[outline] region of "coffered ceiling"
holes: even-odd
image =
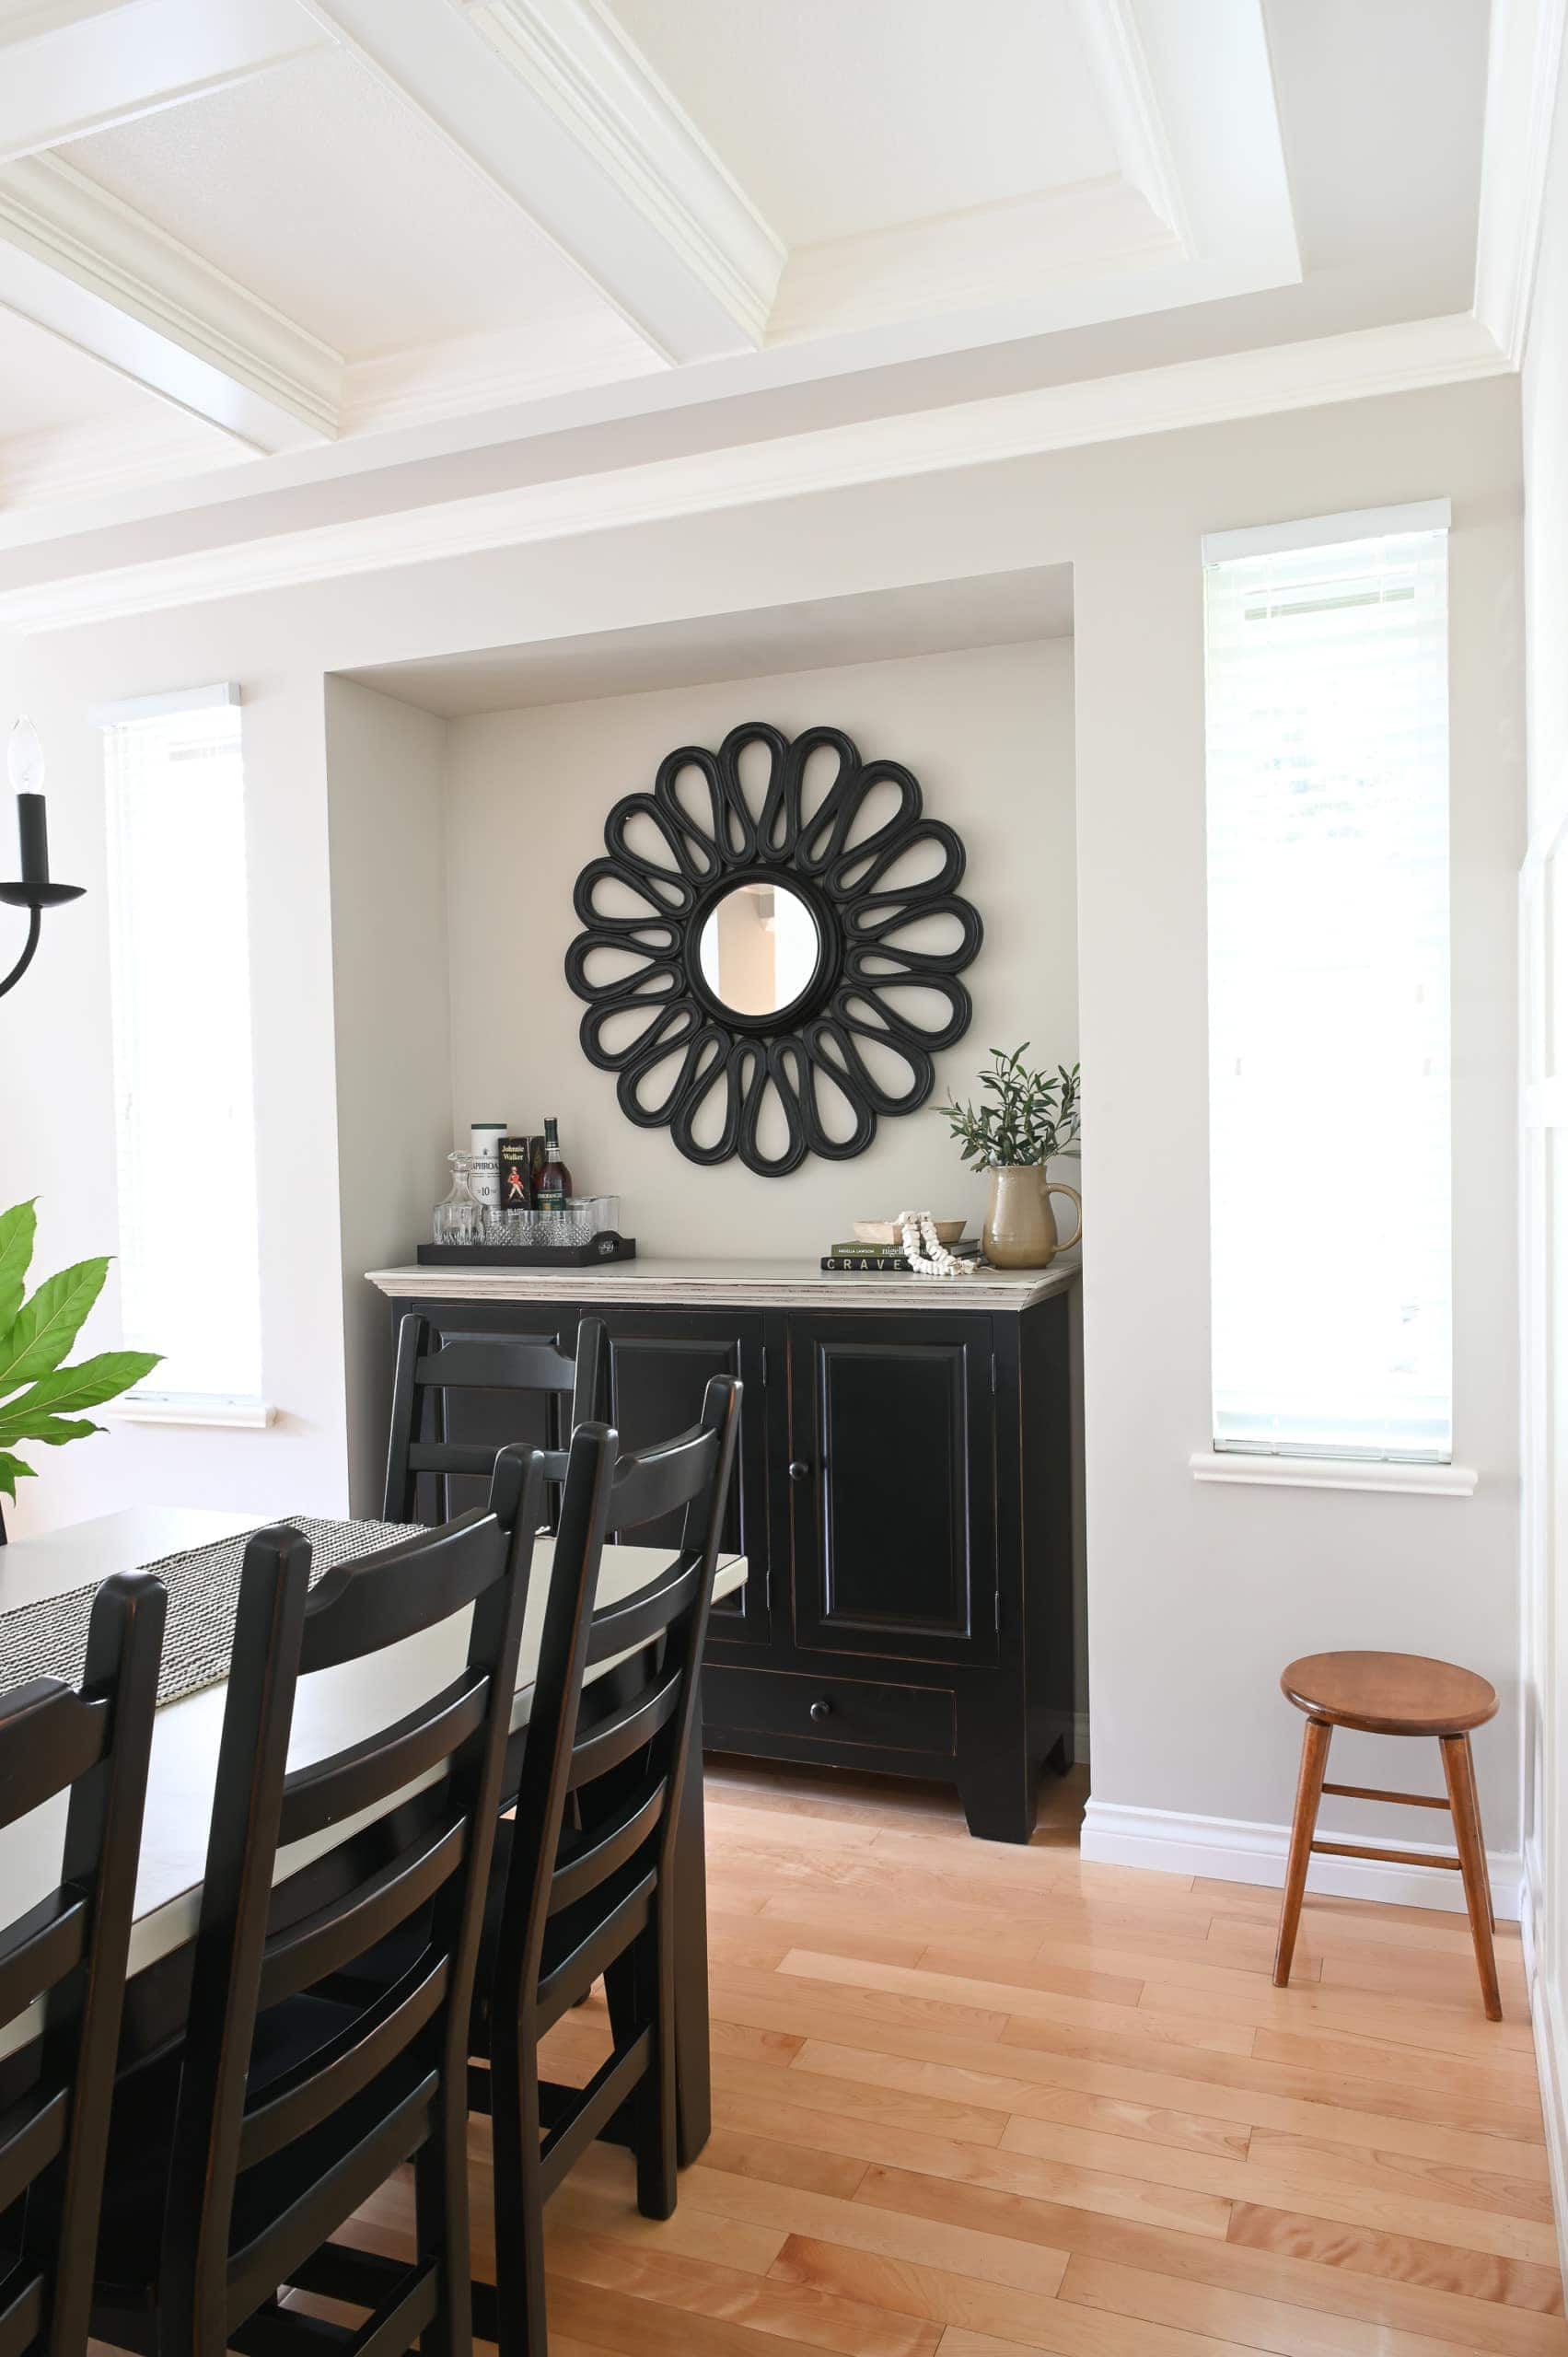
[[[0,543],[78,528],[110,511],[333,479],[443,451],[787,390],[804,424],[1469,310],[1474,279],[1488,31],[1487,0],[0,0]]]

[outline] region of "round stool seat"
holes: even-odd
[[[1318,1722],[1361,1731],[1395,1736],[1463,1735],[1489,1721],[1499,1708],[1496,1691],[1485,1678],[1460,1666],[1434,1658],[1396,1653],[1346,1651],[1319,1654],[1294,1661],[1282,1674],[1281,1689],[1292,1703]]]

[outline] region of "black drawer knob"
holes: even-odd
[[[831,1715],[832,1706],[830,1701],[824,1698],[814,1701],[810,1706],[809,1714],[812,1720],[818,1722],[824,1721]]]
[[[797,1459],[790,1462],[788,1469],[790,1479],[796,1482],[803,1482],[810,1478],[811,1466],[806,1461]]]

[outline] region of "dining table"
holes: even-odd
[[[180,2035],[188,2001],[226,1688],[222,1678],[159,1705],[154,1718],[119,2064],[122,2071]],[[73,1594],[116,1573],[159,1566],[268,1526],[256,1512],[140,1506],[0,1545],[0,1691],[29,1674],[7,1658],[6,1622],[24,1608]],[[465,1659],[468,1615],[462,1615],[374,1655],[300,1679],[287,1754],[290,1771],[308,1766],[389,1724],[454,1677]],[[680,2163],[685,2166],[703,2150],[711,2128],[705,1872],[699,1714],[676,1837],[676,2023]],[[0,1830],[0,1924],[15,1919],[57,1887],[66,1794]],[[279,1852],[275,1875],[303,1911],[341,1871],[349,1844],[374,1840],[375,1820],[409,1797],[401,1795]],[[516,1793],[539,1658],[553,1541],[542,1532],[534,1546],[507,1759],[507,1792]],[[656,1579],[672,1560],[668,1548],[608,1543],[603,1551],[596,1604],[619,1603]],[[37,2008],[0,2028],[0,2106],[8,2098],[6,2057],[21,2062],[38,2030]],[[748,1577],[744,1557],[725,1552],[715,1569],[714,1597],[735,1594]],[[615,1670],[613,1660],[588,1668],[584,1686]]]

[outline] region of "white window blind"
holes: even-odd
[[[125,1342],[165,1353],[143,1392],[153,1397],[238,1401],[256,1399],[261,1391],[259,1253],[240,714],[227,691],[202,690],[100,714],[105,733],[122,1302]]]
[[[1452,1457],[1448,788],[1446,528],[1424,511],[1342,520],[1344,537],[1324,542],[1320,528],[1222,536],[1205,545],[1207,673],[1214,1432],[1217,1450],[1446,1461]]]

